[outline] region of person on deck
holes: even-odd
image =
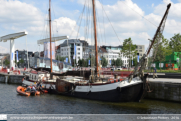
[[[32,86],[32,90],[35,91],[36,91],[36,90],[35,86]]]
[[[155,66],[154,68],[153,79],[155,79],[155,77],[158,78],[157,73],[156,75],[157,70]]]

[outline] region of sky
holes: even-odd
[[[168,15],[165,27],[163,34],[165,38],[169,39],[181,31],[181,6],[181,0],[95,0],[96,2],[97,25],[98,41],[98,45],[116,46],[121,45],[125,39],[131,38],[134,44],[141,45],[145,45],[145,48],[147,48],[149,43],[148,39],[152,39],[167,7],[168,3],[172,4]],[[0,0],[0,37],[6,35],[23,31],[27,31],[29,35],[16,39],[15,40],[15,49],[22,50],[24,49],[30,51],[43,51],[43,45],[38,45],[36,40],[44,39],[49,37],[48,16],[49,0]],[[52,32],[52,36],[69,36],[69,39],[84,39],[90,44],[94,44],[93,39],[92,32],[91,27],[92,29],[91,8],[91,0],[51,0]],[[8,53],[10,50],[10,42],[9,41],[5,42],[0,42],[0,53]],[[57,46],[65,40],[63,40],[56,42]],[[27,40],[27,46],[25,45]]]

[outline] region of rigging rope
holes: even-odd
[[[102,4],[101,5],[103,10],[110,24],[114,31],[114,32],[116,35],[121,44],[122,44],[121,41],[118,36],[111,22],[110,21],[110,20],[107,15]]]
[[[130,7],[125,3],[123,2],[127,2],[125,1],[122,2],[124,3],[124,4],[135,12],[146,20],[150,23],[156,27],[157,27],[157,26],[147,19],[136,11]],[[120,1],[121,1],[122,0],[120,0]]]

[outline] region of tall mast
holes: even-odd
[[[51,70],[51,74],[52,72],[52,52],[51,39],[51,0],[49,0],[49,25],[50,39],[50,60]]]
[[[97,38],[96,25],[96,19],[95,6],[95,2],[96,1],[92,0],[93,12],[93,17],[94,27],[94,31],[95,45],[95,49],[96,63],[96,74],[98,74],[98,56],[97,43]]]

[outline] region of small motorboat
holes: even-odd
[[[35,96],[36,95],[40,95],[40,91],[38,91],[31,88],[33,87],[29,86],[26,88],[27,87],[18,86],[16,90],[18,94],[25,96],[31,96],[29,95]]]

